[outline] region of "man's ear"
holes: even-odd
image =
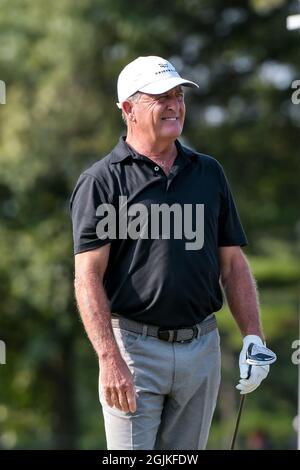
[[[124,101],[122,104],[122,108],[123,112],[126,116],[127,120],[131,121],[135,121],[135,118],[133,110],[133,105],[132,103],[128,101]]]

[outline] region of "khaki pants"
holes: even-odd
[[[118,328],[114,328],[114,333],[122,355],[134,376],[134,381],[137,394],[137,409],[135,413],[125,413],[115,408],[109,407],[105,401],[99,385],[99,394],[104,418],[107,446],[108,450],[196,450],[205,448],[207,441],[212,418],[216,403],[220,380],[220,353],[219,334],[217,329],[193,339],[190,343],[170,343],[148,336],[131,332]]]

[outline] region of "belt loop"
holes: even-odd
[[[198,340],[201,334],[201,328],[200,324],[198,324],[196,325],[198,332],[197,333],[197,337],[196,337]]]
[[[168,342],[169,342],[173,343],[172,342],[176,341],[177,335],[177,331],[175,330],[169,330],[169,337]]]
[[[144,339],[147,335],[148,329],[148,325],[144,324],[142,326],[142,335]]]

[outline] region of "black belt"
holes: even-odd
[[[121,317],[113,313],[112,316],[112,326],[136,333],[143,334],[173,343],[174,342],[185,343],[190,342],[199,335],[204,335],[216,329],[217,325],[216,319],[214,315],[210,317],[202,322],[190,327],[184,327],[176,329],[169,329],[152,325],[146,325],[124,317]]]

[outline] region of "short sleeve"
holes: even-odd
[[[218,246],[244,246],[248,244],[246,236],[241,223],[234,199],[228,183],[227,179],[221,166],[220,169],[222,184],[221,206],[220,210],[218,224]]]
[[[80,177],[71,196],[70,203],[70,210],[72,222],[74,247],[74,254],[76,254],[98,248],[112,241],[108,238],[104,239],[99,238],[97,234],[97,225],[100,219],[97,215],[97,210],[101,204],[111,204],[111,195],[106,184],[101,182],[95,177],[84,172]]]

